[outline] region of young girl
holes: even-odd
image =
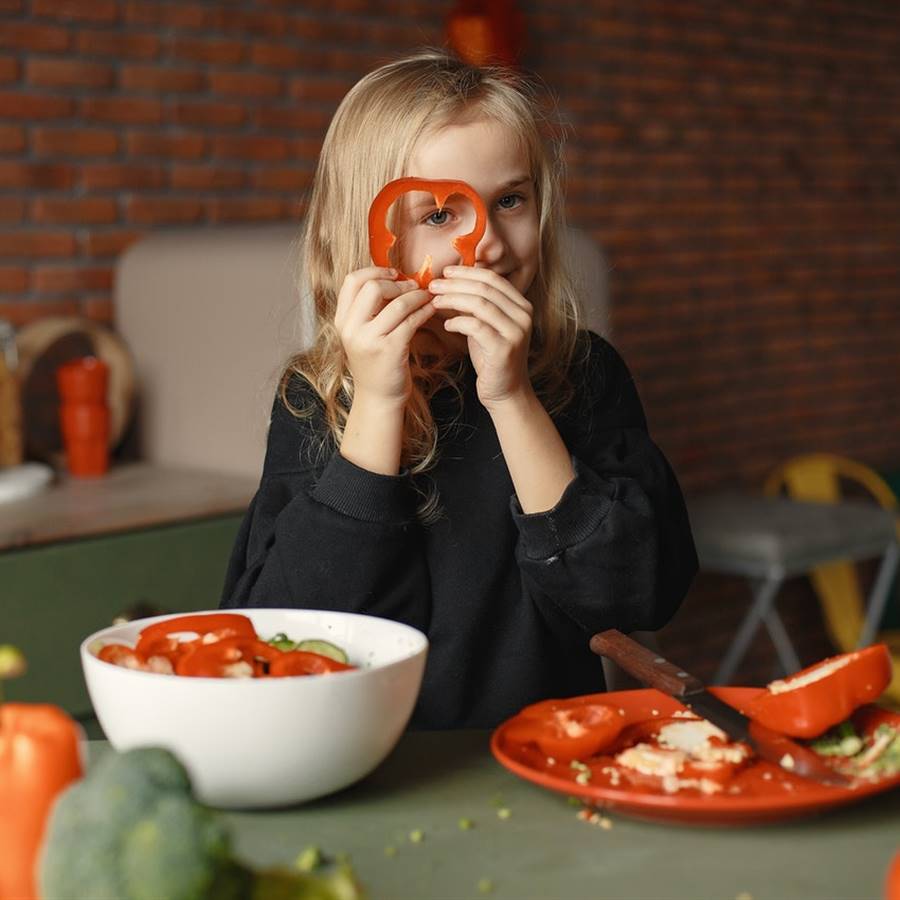
[[[602,660],[589,651],[589,637],[600,629],[658,629],[674,614],[696,570],[696,557],[682,495],[670,467],[650,438],[632,377],[616,351],[598,336],[578,329],[577,302],[560,254],[563,219],[558,146],[546,137],[534,86],[511,70],[472,67],[433,50],[380,67],[355,85],[338,108],[324,142],[306,222],[303,267],[314,299],[319,330],[313,347],[290,360],[274,405],[262,480],[237,538],[223,592],[222,607],[289,606],[351,611],[396,619],[423,630],[431,641],[426,673],[412,724],[429,728],[493,726],[531,701],[603,690]],[[399,236],[396,269],[415,273],[428,253],[435,278],[424,290],[392,269],[372,266],[366,225],[369,206],[384,184],[403,176],[465,181],[484,199],[488,223],[473,266],[461,266],[451,239],[472,229],[472,206],[453,196],[440,211],[428,192],[409,193],[399,199],[391,228]]]

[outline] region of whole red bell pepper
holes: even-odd
[[[35,868],[48,814],[56,797],[68,784],[82,776],[78,725],[62,710],[50,704],[7,703],[0,706],[0,833],[0,899],[31,900],[37,896]]]
[[[860,705],[875,700],[889,684],[892,674],[889,650],[885,644],[876,644],[860,650],[826,659],[793,675],[788,679],[771,682],[764,691],[750,701],[745,710],[749,717],[774,730],[789,736],[803,738],[815,737],[844,720]]]
[[[452,245],[460,254],[462,266],[474,266],[476,247],[484,235],[487,215],[484,204],[479,194],[466,182],[451,180],[433,180],[414,177],[405,177],[390,182],[382,188],[371,204],[368,219],[370,254],[375,265],[388,267],[392,265],[388,253],[398,239],[387,225],[387,214],[392,204],[405,193],[420,191],[431,193],[440,211],[450,196],[456,194],[466,197],[472,202],[476,218],[472,232],[453,238]],[[434,276],[432,272],[430,257],[424,261],[419,271],[412,275],[400,273],[396,280],[414,279],[421,288],[426,288]]]

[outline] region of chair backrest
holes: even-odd
[[[300,224],[178,229],[151,234],[128,249],[117,263],[114,293],[116,326],[134,355],[138,386],[138,444],[141,457],[157,464],[198,468],[258,476],[261,469],[270,410],[277,380],[289,355],[307,346],[314,336],[311,306],[299,301],[301,275],[295,270]],[[586,234],[570,228],[568,248],[588,327],[607,336],[609,332],[606,266],[599,248]]]

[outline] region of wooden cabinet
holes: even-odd
[[[81,669],[78,645],[91,632],[110,624],[115,616],[138,603],[148,604],[164,612],[192,611],[217,607],[227,562],[240,521],[255,485],[245,477],[137,465],[115,470],[102,480],[60,483],[41,495],[0,507],[0,643],[13,643],[25,651],[29,672],[5,686],[9,699],[58,704],[80,719],[92,715]]]

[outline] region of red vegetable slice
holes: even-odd
[[[793,737],[813,738],[847,718],[858,706],[876,699],[889,684],[892,674],[889,650],[886,644],[876,644],[863,649],[829,658],[803,670],[787,679],[770,683],[765,691],[751,701],[745,711],[749,717],[774,730]]]
[[[279,655],[270,662],[269,675],[275,677],[315,675],[354,669],[355,667],[338,661],[324,655],[306,651],[279,651]]]
[[[147,668],[144,657],[135,652],[133,648],[120,644],[109,644],[102,647],[96,655],[102,661],[130,669],[143,670]]]
[[[177,660],[174,674],[193,677],[253,677],[265,674],[266,664],[275,660],[282,652],[270,645],[255,638],[245,637],[231,637],[206,644],[194,642],[194,648]]]
[[[143,659],[148,659],[152,656],[165,656],[177,667],[178,660],[186,653],[195,648],[193,644],[232,637],[257,638],[256,632],[250,619],[242,614],[223,613],[207,615],[187,615],[165,620],[148,626],[141,631],[135,650]],[[192,632],[198,634],[199,638],[192,641],[180,641],[171,635]]]
[[[560,761],[583,760],[604,750],[616,739],[623,727],[623,719],[614,707],[595,702],[588,702],[580,697],[570,700],[549,700],[527,707],[509,723],[504,732],[506,739],[519,743],[534,743],[547,756]]]
[[[390,266],[389,250],[396,243],[397,237],[389,228],[386,220],[391,204],[405,193],[416,191],[430,192],[440,210],[451,195],[458,194],[467,198],[472,202],[475,212],[475,223],[472,232],[453,238],[452,245],[461,255],[461,265],[475,266],[475,251],[486,230],[486,210],[480,195],[466,182],[450,180],[434,180],[412,177],[395,179],[383,187],[371,204],[368,217],[368,229],[371,257],[377,266]],[[426,261],[415,275],[399,274],[397,280],[414,279],[421,288],[426,288],[434,276],[429,265]]]

